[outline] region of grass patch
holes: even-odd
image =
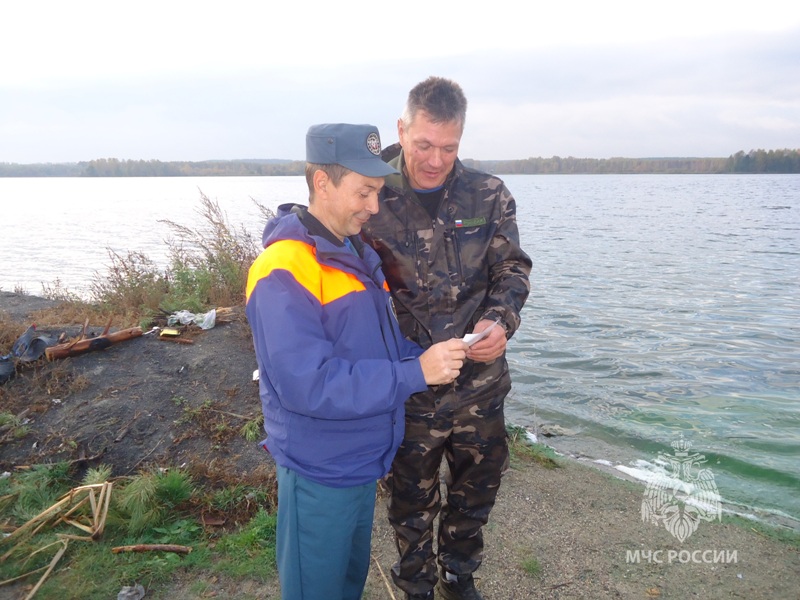
[[[22,419],[15,415],[7,412],[0,412],[0,444],[9,439],[19,439],[25,437],[29,431],[29,428]]]
[[[267,581],[275,576],[275,520],[273,496],[268,491],[243,484],[221,489],[212,494],[200,490],[189,474],[179,469],[157,469],[114,481],[110,510],[103,535],[96,541],[69,540],[66,552],[35,597],[43,600],[60,599],[104,600],[115,597],[123,586],[139,583],[150,592],[173,580],[177,573],[208,572],[247,577]],[[0,521],[10,531],[49,508],[75,486],[67,463],[37,467],[0,480]],[[10,553],[8,559],[0,562],[0,581],[17,577],[46,566],[63,544],[63,534],[81,534],[78,529],[53,518],[26,538],[0,538],[0,554]],[[229,531],[204,527],[201,515],[213,510],[240,509],[246,503],[252,513]],[[191,547],[191,552],[185,555],[163,551],[113,553],[112,548],[137,544],[171,544]],[[106,482],[112,470],[108,466],[87,471],[81,484]],[[91,512],[88,504],[73,511],[72,519]],[[40,574],[32,574],[29,579],[32,584]]]
[[[220,559],[215,566],[215,570],[233,577],[247,577],[267,581],[276,575],[275,550],[277,519],[276,513],[270,513],[261,509],[249,523],[238,531],[225,536],[217,543],[216,548],[220,555]]]
[[[528,576],[535,578],[540,578],[542,575],[542,567],[538,560],[534,556],[529,556],[524,558],[520,564],[521,568]]]
[[[556,460],[556,455],[554,451],[546,445],[537,443],[532,443],[527,437],[527,432],[523,427],[508,425],[507,429],[511,463],[513,467],[520,462],[525,463],[534,463],[548,469],[558,468],[559,464]]]
[[[107,311],[137,317],[144,328],[158,317],[180,310],[187,310],[194,313],[204,312],[211,308],[239,305],[243,303],[245,287],[249,268],[261,250],[260,239],[253,236],[242,226],[236,227],[230,224],[218,204],[201,192],[199,213],[203,226],[192,228],[167,220],[158,221],[168,226],[172,234],[167,243],[170,260],[167,269],[159,269],[150,258],[140,252],[129,252],[125,255],[108,250],[111,265],[105,277],[95,276],[91,288],[93,301]],[[266,220],[272,216],[272,211],[256,203]]]
[[[263,414],[258,417],[245,423],[240,429],[240,433],[244,439],[250,442],[256,442],[265,435],[263,427],[264,425],[264,419]]]

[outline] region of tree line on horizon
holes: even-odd
[[[464,165],[499,175],[508,174],[734,174],[800,173],[800,149],[783,149],[779,150],[752,150],[747,153],[740,151],[726,158],[619,158],[600,159],[567,157],[535,158],[511,160],[485,160],[463,159]],[[190,161],[122,160],[111,157],[76,163],[42,163],[30,164],[0,163],[0,177],[170,177],[193,176],[280,176],[303,175],[305,163],[301,161],[263,159],[189,162]]]

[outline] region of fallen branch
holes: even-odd
[[[71,498],[67,497],[62,497],[59,501],[35,517],[32,518],[23,525],[19,527],[10,534],[1,540],[4,542],[10,542],[21,536],[29,530],[42,523],[46,523],[53,515],[63,509],[64,506],[70,504]],[[13,552],[13,548],[0,557],[0,562],[4,562]]]
[[[47,566],[44,566],[23,574],[13,578],[1,581],[0,582],[0,586],[10,584],[28,577],[31,575],[38,573],[47,569]]]
[[[392,599],[392,600],[396,600],[396,597],[389,583],[388,579],[384,573],[377,559],[373,555],[372,558],[375,563],[386,587],[388,592]]]
[[[68,541],[66,540],[61,540],[62,546],[55,555],[51,561],[46,571],[42,576],[34,587],[25,598],[25,600],[30,600],[35,594],[53,570],[67,549]]]
[[[87,339],[81,339],[77,341],[70,342],[49,347],[45,350],[45,354],[48,360],[70,357],[90,351],[102,350],[115,343],[129,340],[144,334],[140,326],[126,329]]]
[[[32,536],[51,524],[53,518],[59,522],[65,522],[85,532],[90,534],[89,540],[97,540],[102,534],[107,516],[113,484],[109,481],[98,484],[90,484],[77,487],[65,494],[54,504],[31,519],[4,538],[0,538],[0,542],[4,543],[15,541],[26,534]],[[81,523],[76,519],[67,518],[88,502],[91,506],[92,512],[91,526]],[[12,555],[19,543],[17,544],[0,557],[0,562],[4,562]],[[94,494],[99,491],[99,500]]]
[[[138,544],[136,545],[121,546],[112,548],[112,553],[116,554],[124,552],[140,552],[157,551],[172,552],[180,554],[187,554],[191,552],[192,548],[187,546],[167,544]]]

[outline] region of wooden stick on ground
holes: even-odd
[[[61,540],[62,546],[54,556],[46,572],[45,572],[31,591],[25,598],[25,600],[30,600],[35,594],[53,570],[67,549],[68,541],[66,540]]]
[[[112,548],[112,553],[131,552],[163,551],[168,552],[172,552],[180,554],[187,554],[191,552],[192,548],[187,546],[167,544],[136,544],[138,545],[120,546]]]
[[[373,555],[372,557],[384,582],[392,600],[396,600],[396,597],[389,583],[388,579],[384,573],[377,559]]]
[[[49,567],[44,566],[10,579],[0,581],[0,586],[6,585],[25,578],[29,576],[43,571]]]
[[[109,507],[112,483],[104,482],[105,483],[84,485],[74,488],[65,494],[54,504],[31,519],[4,538],[0,538],[3,543],[13,541],[29,532],[33,535],[50,523],[52,519],[57,518],[90,534],[92,539],[96,539],[102,534]],[[92,526],[84,525],[76,520],[67,518],[79,507],[87,503],[87,499],[90,503],[92,508]],[[16,550],[16,545],[0,557],[0,562],[4,562]],[[101,493],[99,502],[95,499],[94,494],[99,489]],[[81,499],[77,498],[82,492],[88,496]],[[67,509],[71,503],[77,501],[77,505]],[[66,514],[58,514],[65,510]]]
[[[97,539],[103,533],[110,505],[111,494],[113,483],[111,482],[104,482],[103,492],[106,492],[104,497],[101,491],[102,502],[99,503],[99,510],[95,518],[95,531],[92,535],[93,539]]]
[[[107,336],[108,332],[109,332],[113,317],[110,317],[101,335],[102,336]]]
[[[15,530],[2,540],[5,542],[9,542],[19,537],[24,533],[38,524],[46,522],[51,517],[71,501],[70,497],[63,497],[59,501]],[[14,548],[12,548],[0,558],[0,562],[5,561],[13,552]]]

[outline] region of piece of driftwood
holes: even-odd
[[[115,343],[129,340],[141,336],[143,332],[141,327],[135,327],[101,335],[93,338],[83,339],[53,346],[46,349],[45,354],[48,360],[52,360],[69,357],[91,351],[102,350]]]
[[[131,552],[138,552],[159,551],[172,552],[180,554],[187,554],[191,552],[192,548],[188,546],[168,544],[135,544],[137,545],[120,546],[112,548],[112,553]]]

